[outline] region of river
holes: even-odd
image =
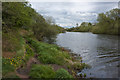
[[[118,78],[118,69],[120,66],[120,65],[117,64],[120,63],[120,58],[117,57],[120,56],[120,54],[118,52],[118,47],[119,37],[114,35],[95,34],[94,34],[87,32],[65,32],[67,33],[62,33],[58,35],[56,40],[56,44],[62,47],[64,47],[68,49],[71,49],[74,53],[79,54],[81,55],[83,62],[90,65],[91,67],[92,68],[82,70],[82,73],[86,73],[87,77],[88,78],[92,77],[99,78]]]

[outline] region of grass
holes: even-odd
[[[73,78],[72,75],[70,75],[68,71],[62,68],[56,71],[53,70],[51,66],[45,65],[33,65],[29,75],[30,75],[31,78],[43,78],[41,79],[48,78],[61,78],[59,79],[66,78]]]
[[[3,32],[2,36],[3,35],[2,39],[3,41],[3,46],[2,44],[3,50],[3,55],[4,53],[4,52],[17,53],[11,57],[6,57],[2,58],[2,74],[3,78],[6,77],[7,77],[7,78],[11,76],[12,77],[16,77],[15,74],[16,73],[13,73],[17,67],[19,67],[22,63],[23,65],[24,61],[22,59],[24,55],[24,43],[25,45],[24,40],[17,30],[16,31],[11,30],[7,33]]]
[[[2,38],[3,43],[2,48],[3,46],[3,51],[7,51],[6,52],[8,51],[11,52],[15,52],[20,50],[22,47],[24,43],[22,42],[24,42],[22,37],[19,33],[17,29],[16,31],[14,30],[8,30],[10,31],[5,33],[4,31],[2,34],[3,37]]]
[[[70,73],[66,70],[62,68],[56,71],[55,79],[56,78],[62,78],[60,79],[65,78],[73,78],[73,76],[69,74]]]
[[[10,34],[6,33],[2,34],[7,36],[3,38],[6,39],[5,41],[8,41],[6,45],[5,42],[3,43],[5,47],[3,47],[3,52],[7,52],[6,51],[10,52],[14,52],[17,54],[10,58],[6,58],[8,57],[2,58],[2,66],[5,66],[2,69],[3,78],[9,78],[11,75],[11,78],[14,77],[16,78],[15,70],[22,65],[22,66],[26,67],[26,64],[27,62],[30,58],[35,56],[36,53],[38,55],[37,58],[42,64],[43,65],[33,65],[32,69],[31,70],[29,75],[33,78],[38,78],[36,77],[43,78],[70,78],[74,77],[72,76],[73,74],[68,72],[68,71],[64,69],[68,69],[73,71],[73,68],[78,69],[78,68],[82,69],[85,68],[86,65],[82,64],[73,64],[73,65],[68,61],[72,61],[76,62],[76,60],[73,60],[72,56],[70,55],[68,51],[65,51],[61,49],[61,48],[54,44],[50,44],[43,42],[41,42],[33,38],[22,36],[21,36],[17,34],[13,36],[9,35],[14,33],[11,32]],[[50,65],[55,64],[62,67],[61,68],[56,71],[54,71],[52,66],[49,66],[50,63]],[[10,44],[10,45],[7,46],[7,44]],[[15,42],[13,41],[14,39],[15,41]],[[11,49],[8,49],[9,47]],[[7,49],[5,49],[6,47]],[[13,44],[15,45],[12,45]]]
[[[71,62],[70,64],[68,60],[67,62],[66,59],[69,60],[73,61],[72,59],[70,55],[69,53],[68,55],[68,52],[63,51],[57,46],[53,44],[43,43],[45,42],[39,42],[39,41],[28,38],[27,39],[27,40],[29,44],[39,56],[38,55],[38,60],[44,64],[45,65],[34,65],[31,70],[30,75],[33,78],[49,78],[47,77],[54,78],[73,78],[73,76],[71,76],[76,74],[75,73],[73,74],[71,75],[68,71],[62,68],[57,70],[58,71],[54,71],[53,72],[52,67],[48,66],[50,64],[54,64],[61,65],[61,66],[65,65],[67,69],[69,69],[74,72],[74,70],[78,70],[80,71],[85,68],[89,68],[87,67],[89,66],[84,63],[80,63],[79,61],[79,64],[77,59],[75,60],[74,61],[74,62],[78,62],[73,64],[72,66]],[[48,77],[49,71],[51,71],[51,75],[49,76]],[[47,69],[48,68],[50,69]]]
[[[9,34],[7,33],[3,33],[4,37],[3,35],[3,55],[5,51],[6,52],[12,52],[10,53],[15,52],[16,54],[11,57],[6,57],[2,58],[2,67],[3,65],[2,70],[2,75],[3,77],[7,77],[7,78],[11,76],[12,78],[12,76],[14,77],[16,76],[11,75],[8,74],[12,72],[13,72],[17,69],[16,68],[22,65],[23,65],[27,64],[24,62],[27,61],[30,57],[34,55],[31,48],[30,49],[29,45],[25,44],[25,40],[22,38],[23,37],[19,35],[19,32],[15,32],[16,34],[13,35],[14,32],[11,32]],[[15,73],[13,74],[15,75]]]
[[[2,69],[2,73],[3,77],[9,77],[8,74],[15,71],[17,67],[19,67],[21,65],[25,65],[26,63],[29,59],[29,58],[34,56],[34,53],[31,48],[27,45],[26,44],[25,50],[26,48],[26,53],[24,57],[23,56],[19,56],[15,55],[15,57],[11,58],[2,58],[2,67],[3,65]]]
[[[3,77],[6,76],[7,73],[9,72],[13,72],[15,68],[13,65],[11,65],[8,59],[4,59],[3,57],[2,61],[3,65],[2,63],[2,73]]]
[[[39,42],[35,40],[29,39],[28,42],[30,45],[30,47],[31,45],[39,56],[38,55],[38,59],[41,60],[39,61],[45,64],[55,64],[62,65],[66,63],[65,58],[70,59],[71,59],[70,55],[66,52],[61,51],[59,47],[53,44],[48,44],[43,42]]]
[[[24,60],[27,62],[30,58],[34,56],[35,53],[34,52],[28,44],[27,43],[25,47],[26,51],[26,52]]]
[[[33,65],[29,75],[30,75],[31,78],[43,78],[41,79],[46,78],[54,78],[55,74],[55,73],[52,68],[51,66],[41,65]]]
[[[24,64],[24,59],[23,61],[22,57],[16,57],[14,58],[2,58],[2,69],[3,77],[7,75],[6,74],[10,72],[14,72],[16,68],[20,66],[22,64]]]

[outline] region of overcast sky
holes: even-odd
[[[35,0],[32,2],[29,3],[31,3],[33,8],[39,13],[44,16],[51,16],[55,19],[56,23],[57,24],[63,27],[72,27],[76,26],[76,23],[80,24],[79,25],[83,22],[89,22],[93,23],[96,22],[98,14],[104,12],[104,13],[110,10],[118,7],[118,3],[116,2],[34,2]],[[101,0],[84,0],[87,1],[103,1]],[[103,0],[106,1],[118,1],[116,0]],[[74,0],[75,1],[82,1],[80,0]],[[63,1],[69,1],[67,0],[65,0]],[[69,0],[70,1],[74,1],[73,0]],[[46,0],[41,0],[44,1]],[[63,0],[58,0],[61,1]],[[39,0],[36,0],[37,1]]]
[[[27,1],[34,2],[116,2],[120,1],[120,0],[29,0]]]

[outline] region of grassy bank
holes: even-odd
[[[21,38],[16,37],[18,36],[18,34],[17,34],[13,36],[9,36],[12,38],[8,39],[10,37],[5,33],[6,37],[2,37],[6,39],[5,40],[9,40],[10,41],[5,41],[9,44],[12,44],[8,46],[5,43],[3,49],[2,67],[3,65],[2,72],[3,78],[23,78],[20,76],[25,75],[26,78],[71,78],[82,77],[77,75],[76,76],[77,72],[78,72],[87,67],[89,67],[85,64],[83,63],[79,63],[81,62],[81,57],[79,57],[79,56],[75,58],[74,55],[70,54],[69,50],[63,49],[65,48],[58,47],[58,46],[54,44],[50,44],[40,41],[38,41],[35,37],[31,37],[24,35],[20,35],[19,33],[19,37]],[[10,50],[6,50],[7,47]],[[13,43],[15,45],[12,45]],[[15,41],[12,40],[16,40],[16,41]],[[16,42],[17,41],[17,45]],[[12,32],[11,33],[12,35]],[[21,45],[18,45],[19,44]],[[22,47],[19,47],[20,46]]]
[[[15,2],[4,2],[6,3],[2,3],[2,49],[2,77],[5,78],[30,78],[30,79],[37,78],[71,78],[82,77],[76,75],[77,72],[82,70],[82,69],[87,67],[88,66],[84,63],[79,63],[81,62],[81,58],[79,56],[75,58],[73,55],[71,55],[69,51],[64,49],[65,48],[61,48],[54,44],[48,44],[51,43],[54,41],[54,37],[58,34],[65,31],[65,29],[57,25],[53,22],[52,18],[45,19],[44,17],[31,8],[31,5],[27,2],[19,2],[21,3]],[[47,43],[43,42],[46,41]]]

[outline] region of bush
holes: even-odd
[[[36,18],[37,22],[33,25],[33,31],[36,38],[37,39],[40,41],[45,41],[49,43],[52,43],[53,42],[55,37],[59,32],[58,26],[55,26],[47,23],[44,18],[40,15],[36,16]],[[39,17],[41,18],[38,18]]]
[[[47,64],[54,64],[63,65],[65,62],[65,58],[69,58],[70,60],[70,55],[68,53],[60,51],[58,47],[54,45],[41,42],[40,42],[33,40],[29,39],[28,41],[30,45],[34,48],[36,52],[39,56],[38,58],[42,63]]]
[[[120,26],[117,25],[119,25],[118,22],[120,21],[120,17],[118,13],[119,11],[120,13],[120,9],[116,9],[118,8],[114,9],[113,9],[105,13],[101,13],[99,14],[97,19],[98,23],[96,25],[92,30],[93,33],[106,34],[112,34],[117,35],[118,34],[119,36],[118,30]]]
[[[52,67],[45,65],[33,65],[29,75],[33,78],[54,78],[55,74],[55,73],[52,68]]]
[[[14,3],[8,2],[6,2],[2,4],[2,12],[3,16],[2,14],[2,19],[5,25],[8,25],[6,26],[2,27],[7,29],[8,28],[17,27],[22,28],[26,28],[24,29],[28,28],[29,24],[30,26],[33,21],[32,19],[32,15],[35,13],[35,9],[34,11],[30,6],[31,5],[26,2],[12,2]]]
[[[45,53],[41,54],[40,55],[38,58],[40,61],[46,64],[54,64],[63,65],[65,62],[64,57],[60,56],[58,55],[60,54],[56,55],[58,54],[53,55],[50,53],[46,53],[44,54]]]
[[[56,78],[73,78],[72,75],[69,74],[67,70],[66,72],[66,70],[62,68],[56,71],[55,79]]]

